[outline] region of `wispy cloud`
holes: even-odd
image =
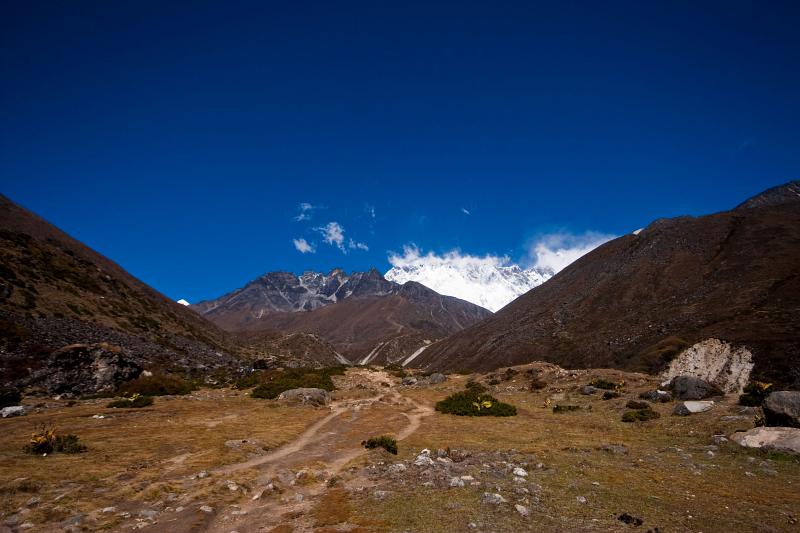
[[[466,215],[471,215],[471,212],[465,208],[463,207],[461,207],[461,212]]]
[[[538,269],[551,271],[555,274],[582,256],[617,236],[591,231],[578,234],[563,231],[543,235],[536,239],[528,248],[528,264]]]
[[[372,220],[376,218],[376,213],[375,208],[374,206],[369,204],[365,204],[364,209],[365,214],[369,216]]]
[[[348,247],[351,249],[357,249],[365,251],[368,251],[369,249],[368,245],[364,243],[354,241],[351,237],[348,243]]]
[[[294,217],[293,217],[295,221],[307,221],[312,219],[314,210],[319,209],[319,206],[315,206],[310,203],[306,202],[301,202],[298,206],[298,214]]]
[[[368,245],[362,242],[358,242],[351,238],[348,240],[345,239],[345,230],[343,226],[337,222],[333,221],[321,227],[313,228],[323,236],[323,241],[327,244],[337,247],[343,253],[347,253],[348,250],[358,250],[369,251]]]
[[[303,254],[308,253],[315,253],[316,249],[315,245],[306,241],[306,239],[302,238],[293,239],[293,243],[296,250]]]

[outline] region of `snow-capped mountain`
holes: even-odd
[[[504,258],[466,256],[455,254],[446,254],[442,256],[431,255],[410,257],[407,252],[405,257],[393,257],[389,259],[394,265],[385,275],[386,279],[401,284],[411,281],[415,281],[441,294],[460,298],[495,312],[516,298],[548,280],[555,273],[549,270],[533,268],[525,269],[513,264],[507,264]]]
[[[184,306],[189,306],[190,304],[187,300],[183,299],[179,299],[178,301],[177,299],[177,303]]]

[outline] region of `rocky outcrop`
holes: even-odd
[[[36,371],[31,377],[30,384],[51,394],[66,394],[78,396],[114,390],[120,383],[137,378],[143,369],[128,357],[119,346],[102,343],[95,344],[75,344],[66,346],[53,352],[47,360],[43,368]]]
[[[796,391],[778,391],[770,394],[762,404],[765,419],[767,426],[778,426],[800,428],[800,392]]]
[[[285,391],[278,396],[278,399],[290,404],[319,406],[326,405],[332,400],[329,392],[323,389],[317,388],[299,388]]]
[[[734,433],[731,437],[731,440],[744,447],[762,449],[769,451],[800,454],[800,429],[795,428],[777,427],[758,427],[747,431]]]
[[[683,400],[701,400],[715,396],[722,396],[723,392],[719,388],[704,380],[696,377],[685,375],[674,377],[668,385],[676,399]]]
[[[674,359],[670,363],[668,367],[662,374],[663,379],[668,380],[678,376],[687,375],[702,379],[712,384],[727,393],[740,393],[749,381],[754,364],[750,350],[743,346],[736,347],[718,339],[710,338],[697,343],[682,352]]]

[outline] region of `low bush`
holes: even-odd
[[[0,387],[0,408],[11,406],[19,405],[22,398],[22,394],[18,389],[11,387]]]
[[[270,371],[264,371],[261,375],[262,383],[254,388],[250,395],[255,398],[276,399],[283,391],[299,388],[318,388],[330,391],[335,389],[331,376],[345,373],[346,367],[338,366],[320,369],[300,368]]]
[[[133,380],[122,383],[118,389],[118,393],[123,396],[130,396],[137,394],[144,396],[183,395],[190,393],[195,387],[192,383],[178,376],[167,374],[153,374],[147,376],[143,375]]]
[[[385,366],[384,366],[383,370],[388,372],[392,375],[399,378],[403,378],[407,376],[407,374],[403,366],[400,363],[396,362],[395,363],[391,363]]]
[[[754,381],[748,384],[744,389],[744,394],[740,395],[739,400],[739,404],[745,406],[751,406],[756,407],[761,406],[763,402],[770,393],[773,392],[773,384],[764,382]]]
[[[618,398],[622,395],[621,394],[615,390],[606,390],[602,396],[602,400],[608,400]]]
[[[234,384],[235,388],[240,390],[255,387],[262,383],[263,379],[262,372],[256,370],[245,375],[237,379]]]
[[[660,414],[652,409],[647,408],[645,409],[640,409],[629,411],[623,414],[622,419],[623,422],[627,422],[646,421],[655,419],[660,418]]]
[[[565,413],[580,410],[580,406],[574,405],[555,405],[552,409],[553,413]]]
[[[504,403],[485,393],[483,387],[478,384],[478,388],[474,386],[463,391],[455,393],[436,403],[436,410],[443,413],[461,416],[515,416],[518,410],[512,405]]]
[[[372,437],[361,443],[366,449],[374,449],[379,447],[384,449],[391,454],[397,455],[398,451],[396,439],[386,435],[383,435],[378,437]]]
[[[106,406],[109,408],[142,408],[153,404],[153,398],[150,396],[143,396],[137,393],[136,393],[129,397],[124,397],[111,402]]]
[[[26,453],[39,455],[50,454],[56,452],[71,454],[86,452],[87,447],[79,442],[79,438],[75,435],[70,434],[66,435],[57,435],[54,428],[49,428],[43,425],[38,431],[32,434],[30,442],[23,448]]]
[[[588,384],[598,389],[609,390],[618,390],[624,387],[625,383],[623,381],[616,383],[600,378],[593,380]]]

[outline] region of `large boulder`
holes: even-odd
[[[693,376],[685,375],[681,375],[672,379],[669,386],[675,397],[680,400],[703,400],[711,397],[724,395],[724,393],[716,386],[702,379]]]
[[[757,427],[750,430],[742,432],[738,432],[731,435],[731,440],[744,447],[754,448],[780,452],[800,454],[800,429],[796,428],[780,427]]]
[[[290,404],[319,406],[326,405],[332,400],[329,392],[323,389],[317,388],[298,388],[285,391],[278,396],[278,400],[282,400]]]
[[[778,391],[770,394],[764,401],[762,405],[765,421],[767,426],[778,426],[800,428],[800,392],[796,391]]]
[[[668,380],[678,376],[692,376],[708,382],[726,393],[740,393],[749,381],[750,375],[754,365],[752,355],[749,349],[744,346],[735,346],[719,339],[709,338],[697,343],[683,351],[671,361],[668,367],[662,374],[662,379]]]
[[[27,409],[23,406],[10,406],[2,408],[0,411],[0,416],[3,418],[7,418],[19,416],[23,416],[27,414]]]
[[[141,374],[142,368],[128,357],[120,347],[104,343],[95,344],[75,344],[66,346],[51,353],[44,367],[38,370],[33,375],[30,383],[52,394],[73,395],[77,396],[115,390],[120,383],[136,378]]]

